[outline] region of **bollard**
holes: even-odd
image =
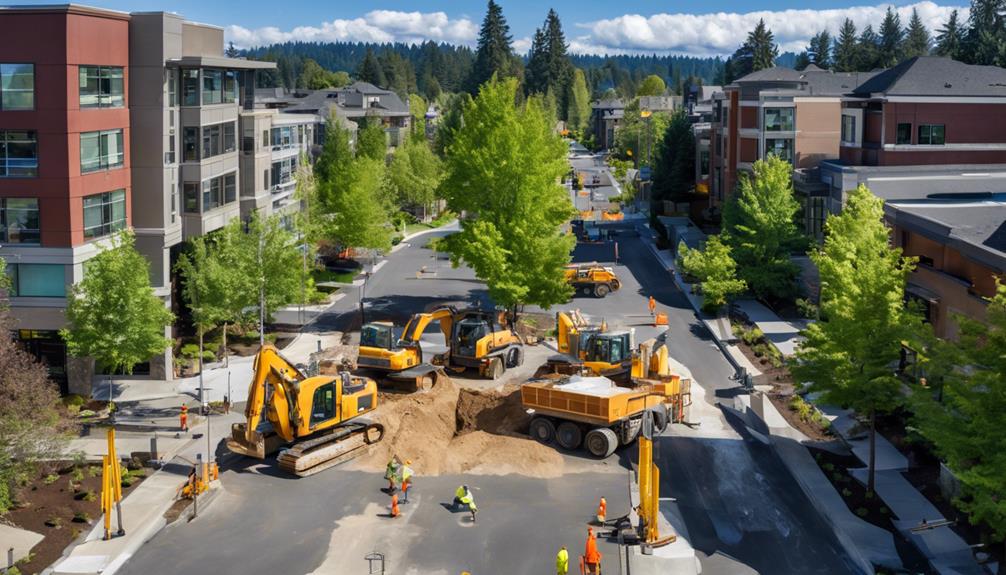
[[[158,454],[157,439],[156,430],[154,434],[150,439],[150,460],[155,462],[159,460]]]

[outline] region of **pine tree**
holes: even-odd
[[[928,55],[930,51],[931,41],[930,33],[926,28],[918,14],[917,9],[913,8],[911,17],[904,40],[902,52],[902,57],[906,59],[918,56],[923,56]]]
[[[904,37],[904,31],[901,26],[900,16],[889,6],[880,27],[880,38],[878,46],[879,51],[878,56],[878,66],[888,68],[897,64],[902,59],[902,49]]]
[[[960,23],[958,10],[953,10],[943,28],[939,29],[936,39],[935,54],[954,59],[961,59],[961,53],[963,41],[963,31]]]
[[[809,50],[805,50],[796,55],[793,65],[793,69],[800,71],[806,69],[811,63],[811,58]]]
[[[476,50],[475,62],[468,78],[467,91],[472,94],[477,94],[480,87],[495,75],[500,79],[514,76],[515,69],[509,27],[502,12],[502,8],[493,0],[489,0],[486,14],[481,27]]]
[[[822,69],[828,69],[832,67],[831,56],[831,50],[832,40],[828,30],[823,30],[811,38],[808,50],[808,55],[810,62]]]
[[[380,63],[370,48],[368,48],[365,56],[356,73],[357,80],[370,83],[381,88],[387,86],[387,81]]]
[[[778,56],[778,47],[774,41],[774,35],[766,26],[763,19],[760,19],[758,24],[754,30],[749,33],[746,44],[747,50],[751,57],[752,71],[757,71],[773,67]]]
[[[542,28],[537,28],[533,37],[525,71],[524,87],[527,94],[544,94],[548,88],[548,57],[545,34]]]
[[[872,25],[867,25],[860,36],[857,45],[857,53],[858,59],[856,67],[858,70],[865,71],[872,70],[880,66],[879,39],[873,29]]]
[[[234,45],[233,41],[228,43],[228,47],[225,51],[225,56],[231,58],[235,58],[239,56],[239,52]]]
[[[545,94],[551,90],[555,98],[559,117],[565,118],[568,86],[572,79],[572,66],[567,55],[567,46],[558,15],[554,10],[550,10],[542,27],[536,30],[532,43],[525,75],[525,94]]]
[[[856,26],[851,19],[846,18],[839,32],[838,38],[834,41],[833,56],[833,67],[836,72],[848,72],[855,71],[859,63]]]
[[[1006,0],[972,0],[967,33],[965,37],[964,49],[961,54],[967,63],[983,65],[1000,65],[1006,62],[1002,56],[1006,48],[1006,31],[1004,27],[1003,13],[1006,9]]]

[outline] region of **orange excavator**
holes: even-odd
[[[373,380],[343,372],[334,376],[324,375],[308,377],[280,354],[274,347],[266,345],[256,357],[245,412],[246,422],[233,424],[231,436],[226,443],[230,451],[260,459],[280,450],[277,460],[281,469],[301,477],[308,476],[363,454],[383,437],[383,426],[360,417],[377,408],[377,386]]]

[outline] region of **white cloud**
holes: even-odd
[[[320,42],[350,41],[371,42],[395,42],[418,43],[426,40],[463,44],[469,44],[477,37],[478,27],[468,18],[451,19],[443,12],[424,13],[383,10],[374,10],[359,18],[351,19],[336,19],[330,22],[324,22],[319,26],[300,26],[288,31],[270,26],[252,30],[236,25],[228,26],[225,30],[226,38],[240,48],[246,48],[288,41]]]
[[[799,52],[805,48],[811,36],[824,28],[836,35],[845,18],[851,18],[860,31],[870,23],[877,31],[888,4],[825,10],[797,9],[778,11],[761,11],[745,13],[677,14],[660,13],[649,16],[632,14],[576,25],[590,32],[569,42],[571,51],[579,53],[596,53],[668,52],[698,55],[730,55],[741,43],[761,18],[772,31],[781,51]],[[941,27],[955,7],[940,6],[928,0],[895,8],[903,26],[907,26],[913,7],[917,9],[920,17],[932,34]],[[959,9],[961,19],[966,21],[968,8],[962,5]]]

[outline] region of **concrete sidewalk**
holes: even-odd
[[[783,320],[774,312],[759,302],[749,299],[737,300],[734,304],[742,313],[764,333],[765,338],[773,344],[781,352],[784,357],[789,357],[793,355],[801,339],[798,334],[805,326],[796,323]]]

